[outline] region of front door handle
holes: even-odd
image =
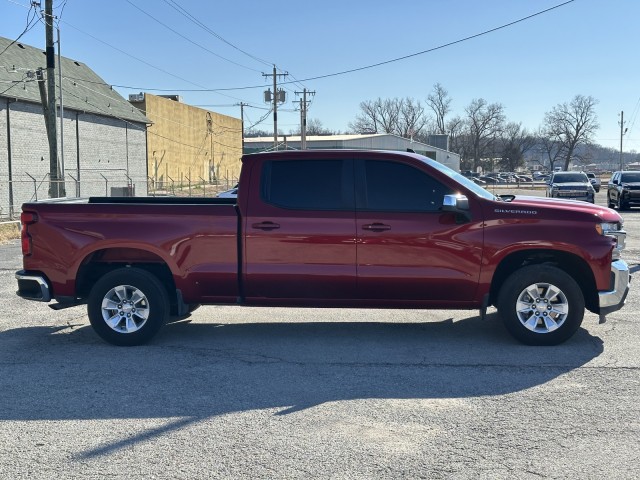
[[[366,224],[362,226],[362,230],[367,230],[375,232],[381,232],[383,231],[390,230],[392,226],[381,223],[374,223],[372,224]]]
[[[276,223],[268,221],[257,223],[252,224],[252,228],[257,229],[259,229],[267,231],[276,229],[280,228],[280,225]]]

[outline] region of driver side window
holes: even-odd
[[[364,162],[364,196],[358,203],[358,209],[372,211],[419,212],[436,212],[441,210],[444,195],[453,193],[450,189],[424,172],[410,165],[389,161],[368,160]]]

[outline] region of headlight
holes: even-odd
[[[626,243],[626,233],[623,229],[623,222],[604,222],[595,225],[596,230],[599,234],[613,238],[615,242],[612,254],[612,259],[615,260],[619,259],[622,251],[625,247]]]
[[[604,222],[595,225],[596,231],[601,235],[609,235],[615,232],[620,232],[622,225],[616,221],[615,223],[611,222]]]

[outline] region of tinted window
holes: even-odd
[[[442,207],[443,195],[452,193],[449,189],[425,173],[409,165],[384,161],[365,161],[364,165],[365,185],[365,192],[364,205],[359,205],[361,209],[381,211],[437,211]]]
[[[586,175],[587,174],[575,172],[577,173],[560,173],[554,174],[553,179],[553,183],[568,183],[577,182],[590,183]]]
[[[626,183],[639,182],[640,182],[640,172],[636,173],[625,173],[621,174],[621,181]]]
[[[343,177],[343,160],[294,160],[292,161],[270,161],[265,163],[263,171],[262,184],[262,196],[264,201],[283,208],[314,210],[333,210],[349,208],[349,199],[343,199],[342,181]]]

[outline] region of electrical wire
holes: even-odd
[[[272,63],[255,56],[238,47],[225,39],[207,26],[190,13],[176,1],[172,0],[162,0],[168,5],[185,17],[216,38],[249,57],[257,61],[266,65],[272,65]]]
[[[217,57],[223,60],[238,66],[255,72],[260,72],[257,70],[229,59],[220,55],[216,53],[204,46],[190,39],[165,23],[161,21],[129,0],[124,0],[129,4],[150,18],[175,34],[192,44]]]
[[[429,53],[471,40],[512,26],[549,12],[574,2],[576,0],[567,0],[567,1],[510,22],[466,37],[424,50],[388,60],[364,66],[327,74],[310,77],[298,80],[279,82],[279,85],[295,84],[299,82],[308,82],[333,77],[344,75],[378,67],[405,60],[411,58]],[[164,89],[114,84],[112,86],[125,89],[152,91],[160,92],[164,91],[183,92],[215,92],[245,90],[253,89],[264,88],[265,84],[239,87],[217,88],[189,89]]]
[[[0,52],[0,56],[6,52],[10,47],[19,41],[21,37],[25,35],[28,32],[38,23],[37,12],[35,9],[35,5],[32,3],[27,13],[27,24],[25,28],[16,39],[11,42]],[[30,17],[33,9],[33,17]]]
[[[89,33],[73,25],[66,21],[61,20],[62,23],[117,51],[133,59],[154,69],[173,77],[200,88],[196,89],[164,89],[152,90],[158,92],[183,92],[192,91],[196,92],[207,91],[206,87],[174,74],[150,63],[123,50],[105,41],[100,39]],[[114,84],[107,84],[103,81],[98,82],[82,79],[76,79],[89,83],[108,85],[111,87],[124,88]],[[231,99],[244,102],[245,100],[218,92],[212,92]],[[132,87],[127,89],[142,91],[141,90],[151,91],[147,89],[138,87]]]
[[[3,95],[16,86],[24,82],[22,81],[14,81],[13,84],[6,89],[4,91],[0,92],[0,95]]]
[[[164,117],[154,113],[153,117],[161,119],[174,124],[200,132],[210,133],[208,132],[210,131],[197,128],[187,124],[182,123],[170,118]],[[104,93],[90,88],[80,83],[74,82],[74,86],[77,86],[85,89],[97,95],[103,96],[112,101],[116,101],[119,100],[119,96],[111,96]],[[212,123],[221,129],[217,132],[217,134],[233,132],[241,132],[241,129],[237,129],[226,127],[217,123],[212,119]],[[136,107],[139,111],[146,115],[146,111]]]
[[[111,118],[115,118],[129,125],[133,129],[144,131],[153,135],[167,140],[171,142],[198,150],[200,147],[184,143],[174,139],[166,137],[146,128],[142,128],[138,124],[120,117],[99,106],[92,103],[63,87],[62,90],[75,98],[84,102],[102,112],[107,116]],[[233,150],[243,150],[240,148],[224,144],[223,143],[214,141],[213,143],[226,147]]]
[[[246,130],[250,130],[261,123],[268,118],[268,117],[272,112],[274,110],[270,109],[268,112],[255,123],[245,129]]]

